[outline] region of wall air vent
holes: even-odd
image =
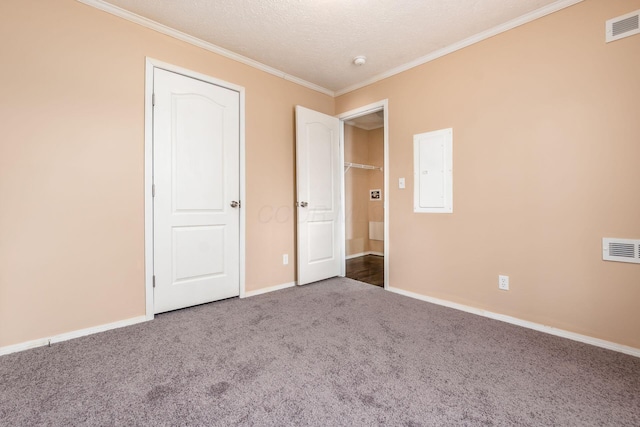
[[[606,43],[633,35],[640,34],[640,10],[639,10],[606,21]]]
[[[640,264],[640,240],[609,238],[603,238],[603,243],[602,247],[603,251],[603,260],[608,261],[614,261]]]

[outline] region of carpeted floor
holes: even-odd
[[[0,357],[0,426],[152,425],[275,426],[301,425],[328,426],[348,425],[463,426],[640,426],[640,359],[412,299],[348,279],[335,279],[245,299],[232,299],[156,316],[154,321],[44,347]]]

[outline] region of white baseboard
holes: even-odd
[[[251,291],[245,292],[244,296],[245,298],[259,295],[287,288],[296,286],[296,282],[294,281],[295,282],[291,282],[273,286],[259,289]]]
[[[128,326],[147,321],[153,319],[147,319],[146,314],[132,318],[88,328],[69,332],[57,335],[29,341],[8,346],[0,347],[0,356],[39,347],[61,342],[109,330]],[[295,286],[297,282],[292,282],[251,291],[245,293],[244,297],[254,296]]]
[[[368,251],[367,252],[363,252],[350,255],[346,256],[345,259],[351,259],[368,255],[384,256],[384,252]]]
[[[473,314],[516,325],[557,336],[588,344],[626,354],[640,358],[640,349],[572,332],[541,324],[473,307],[419,294],[393,287],[388,287],[389,291],[405,296]]]
[[[347,260],[360,257],[367,255],[367,252],[360,252],[362,253],[357,253],[350,255],[346,256],[345,259]]]
[[[29,349],[52,344],[97,333],[132,325],[147,321],[146,315],[143,315],[132,318],[88,328],[69,332],[45,338],[38,339],[8,346],[0,347],[0,356]]]

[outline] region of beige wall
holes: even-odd
[[[369,251],[369,230],[368,221],[369,199],[368,195],[369,185],[369,175],[370,171],[351,167],[345,174],[345,222],[346,252],[347,256],[359,254]],[[344,158],[345,162],[368,164],[369,151],[368,136],[368,131],[350,125],[344,124]]]
[[[601,261],[601,237],[640,238],[640,115],[640,35],[604,44],[604,21],[640,8],[640,0],[589,0],[352,93],[336,98],[336,114],[383,99],[389,98],[390,173],[390,286],[640,348],[640,265]],[[453,127],[454,214],[414,214],[412,210],[412,134]],[[511,291],[498,291],[497,274],[505,274],[511,277]],[[401,191],[397,186],[399,177],[406,177],[408,187]]]
[[[148,56],[246,87],[247,253],[247,291],[295,281],[294,263],[282,266],[282,254],[287,253],[294,259],[294,106],[298,104],[333,115],[334,99],[70,0],[47,1],[25,0],[3,0],[0,4],[1,109],[0,180],[0,347],[144,315],[144,203],[143,199],[144,153],[144,58]]]
[[[368,183],[369,189],[381,189],[381,199],[377,201],[372,201],[368,197],[368,221],[377,222],[384,222],[384,199],[386,196],[384,193],[384,172],[377,170],[370,170],[368,173]],[[367,164],[379,167],[384,167],[384,128],[367,131],[368,147],[369,145]],[[379,253],[384,253],[384,241],[380,240],[369,240],[369,251]]]

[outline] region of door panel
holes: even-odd
[[[336,255],[334,249],[334,243],[333,239],[334,235],[334,225],[333,221],[316,221],[314,222],[308,222],[307,226],[308,238],[308,259],[310,264],[322,261],[333,259]]]
[[[200,227],[174,227],[173,232],[174,254],[174,283],[191,279],[224,274],[224,227],[218,226],[202,226]]]
[[[309,203],[314,206],[315,211],[323,210],[332,211],[334,208],[334,182],[335,168],[332,161],[333,152],[332,130],[321,124],[317,123],[311,123],[307,125],[307,155],[308,175],[307,188]]]
[[[297,105],[296,110],[297,205],[298,267],[298,284],[302,285],[336,276],[340,274],[341,246],[339,221],[340,207],[340,174],[342,170],[339,163],[339,119],[301,107]]]
[[[239,94],[234,91],[165,70],[154,69],[154,105],[154,272],[155,278],[154,311],[158,313],[239,295],[239,209],[230,206],[231,202],[239,200]]]
[[[222,210],[224,198],[223,177],[225,170],[223,153],[224,127],[224,107],[210,99],[200,95],[187,95],[173,94],[174,114],[171,118],[175,133],[174,145],[175,167],[173,171],[176,206],[176,210]],[[212,138],[198,137],[207,135]]]

